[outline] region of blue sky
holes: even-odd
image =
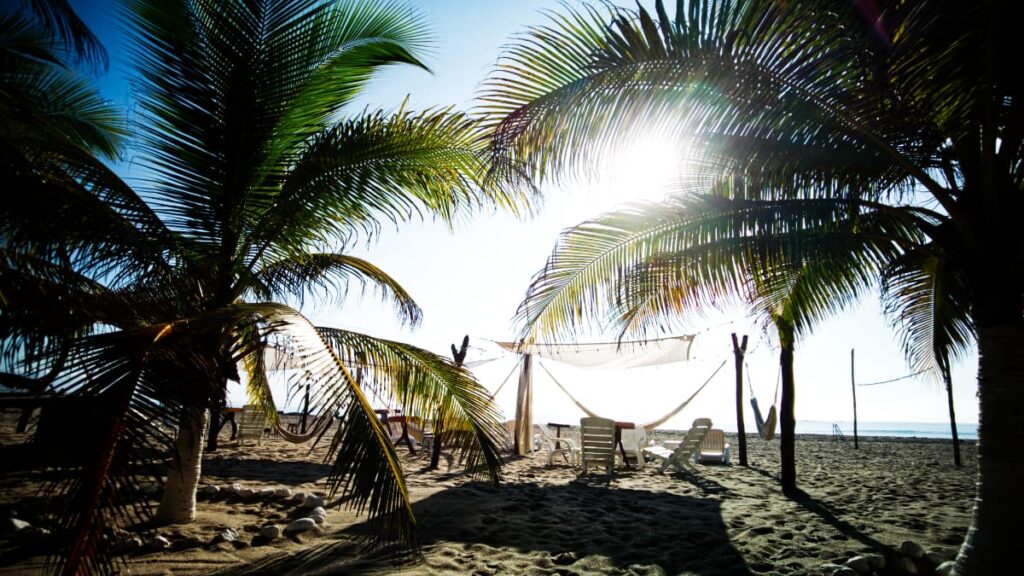
[[[317,322],[413,343],[441,354],[468,333],[474,348],[470,358],[497,357],[497,349],[487,341],[513,338],[512,317],[534,273],[542,267],[561,230],[629,200],[658,197],[657,178],[666,174],[651,147],[622,160],[617,172],[599,182],[544,189],[545,199],[537,215],[521,221],[504,214],[484,213],[451,229],[438,222],[413,222],[383,233],[373,244],[355,249],[398,279],[424,309],[424,322],[415,332],[400,326],[387,306],[352,292],[342,306],[307,301],[303,310]],[[454,0],[412,2],[432,30],[436,42],[426,61],[433,72],[397,67],[382,72],[350,110],[396,109],[408,95],[411,108],[453,105],[464,110],[472,107],[480,83],[493,68],[505,44],[528,25],[544,23],[543,10],[559,10],[556,0],[522,0],[515,2]],[[548,369],[591,409],[619,420],[645,421],[656,418],[689,395],[723,359],[731,358],[730,332],[749,333],[751,340],[748,362],[753,386],[762,404],[769,403],[777,378],[778,355],[770,338],[759,332],[739,310],[707,311],[705,318],[695,317],[690,332],[700,333],[694,347],[694,362],[629,372],[580,371],[548,363]],[[882,316],[874,296],[822,325],[796,347],[797,419],[841,421],[851,419],[850,350],[855,347],[857,382],[883,381],[910,373],[894,335]],[[858,388],[860,420],[946,422],[945,392],[938,383],[913,377],[894,384]],[[111,2],[71,2],[105,42],[112,57],[111,72],[101,79],[104,95],[130,107],[120,35]],[[695,416],[709,416],[725,430],[735,430],[732,360],[708,387],[669,427],[685,428]],[[540,370],[536,379],[536,420],[575,422],[581,414]],[[953,370],[959,422],[977,422],[976,355],[972,355]],[[477,368],[476,375],[493,391],[515,363],[509,357]],[[498,396],[499,405],[511,412],[515,385],[511,381]],[[119,170],[127,175],[131,157]],[[747,413],[748,430],[754,419]],[[241,404],[238,392],[231,399]]]

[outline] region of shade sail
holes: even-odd
[[[583,368],[632,368],[667,364],[687,361],[695,335],[686,335],[655,340],[594,343],[572,343],[568,344],[542,343],[524,345],[511,342],[496,342],[504,349],[521,354],[532,355]]]

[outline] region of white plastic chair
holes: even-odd
[[[260,445],[266,426],[266,418],[256,405],[249,404],[244,406],[238,426],[237,436],[236,437],[239,445],[243,445],[246,439],[251,439],[255,438],[257,445]]]
[[[581,456],[583,475],[587,474],[591,465],[605,465],[610,476],[613,472],[616,446],[615,439],[615,425],[613,420],[605,418],[593,417],[581,418]]]
[[[644,469],[645,461],[643,451],[647,444],[646,430],[642,426],[632,429],[623,429],[620,431],[622,448],[625,453],[625,457],[634,456],[640,469]]]
[[[535,425],[539,432],[541,443],[548,452],[548,465],[552,465],[554,456],[561,454],[566,457],[574,468],[578,465],[580,457],[580,448],[574,440],[567,438],[557,438],[551,437],[547,427],[543,425]]]

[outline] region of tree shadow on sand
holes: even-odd
[[[276,555],[230,569],[220,574],[335,574],[386,573],[423,567],[416,562],[426,562],[430,571],[486,572],[502,571],[494,557],[512,549],[533,554],[538,568],[565,574],[592,572],[595,560],[602,562],[604,569],[628,571],[631,565],[658,566],[667,573],[695,572],[705,575],[747,575],[753,573],[730,542],[721,516],[720,501],[659,492],[651,492],[575,482],[566,485],[546,486],[515,484],[498,487],[482,484],[467,484],[442,491],[412,505],[420,526],[420,542],[426,558],[392,548],[360,553],[356,541],[366,532],[366,524],[358,524],[328,535],[332,541],[313,546],[296,554]]]
[[[209,459],[203,462],[203,476],[207,479],[223,479],[261,481],[276,485],[286,484],[297,485],[318,481],[328,476],[330,469],[330,465],[311,462],[279,461],[271,459],[246,459],[230,457]]]

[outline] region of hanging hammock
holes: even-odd
[[[750,401],[753,409],[758,430],[760,437],[765,440],[772,440],[774,437],[777,418],[777,413],[775,404],[779,387],[779,381],[777,377],[776,390],[772,397],[773,403],[770,407],[766,418],[762,416],[757,400],[754,393],[750,377],[749,365],[747,365],[747,379],[751,397]]]
[[[696,391],[681,404],[659,419],[643,425],[643,428],[648,431],[653,430],[673,417],[681,411],[698,395],[726,364],[727,360],[723,360],[721,364],[716,369]],[[586,414],[590,417],[597,417],[597,414],[589,409],[581,403],[566,390],[543,364],[542,362],[537,362],[561,390]]]
[[[332,418],[328,416],[321,416],[311,430],[305,434],[296,434],[288,431],[282,427],[280,418],[277,420],[276,427],[278,434],[284,439],[289,442],[297,444],[305,443],[314,438],[318,438],[324,434],[331,424]]]

